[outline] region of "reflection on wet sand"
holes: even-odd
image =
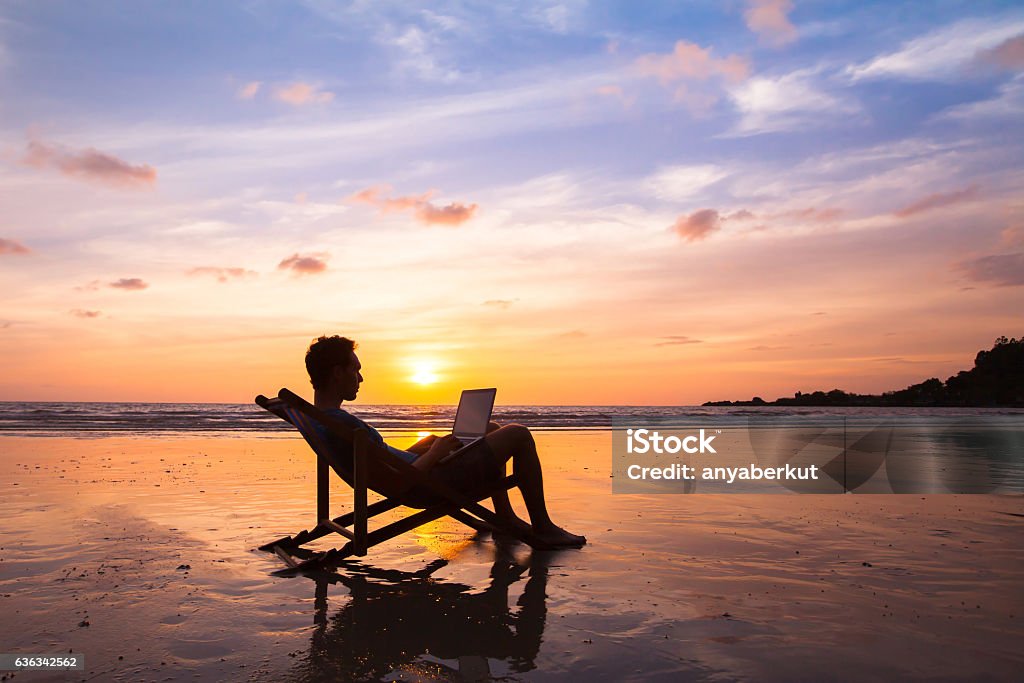
[[[389,572],[352,562],[331,575],[283,578],[279,559],[255,549],[267,540],[295,530],[296,520],[312,511],[315,485],[305,444],[297,439],[0,438],[0,609],[0,641],[9,652],[84,652],[87,680],[322,681],[328,680],[493,678],[523,680],[759,680],[1020,680],[1024,583],[1021,538],[1024,497],[1017,495],[700,495],[611,495],[610,433],[539,433],[551,507],[592,541],[584,549],[529,556],[525,546],[507,547],[470,535],[460,523],[439,521],[377,547],[368,562]],[[340,490],[331,510],[346,510]]]
[[[432,679],[487,680],[493,676],[491,660],[501,660],[509,673],[523,673],[535,669],[547,615],[546,592],[550,563],[560,552],[536,551],[518,561],[509,548],[499,544],[487,586],[481,591],[465,584],[435,579],[432,574],[449,563],[439,559],[414,572],[381,569],[354,562],[345,563],[336,571],[322,571],[306,574],[315,584],[315,628],[308,653],[295,665],[295,681],[375,680],[401,672],[426,676]],[[349,590],[344,606],[331,615],[328,600],[330,587],[338,583]],[[509,605],[509,588],[526,574],[526,581],[514,608]]]

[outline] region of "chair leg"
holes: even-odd
[[[450,513],[450,516],[468,526],[476,531],[481,532],[485,531],[494,532],[495,527],[461,510],[457,510]]]
[[[368,436],[365,430],[359,429],[354,432],[354,491],[353,512],[354,510],[353,529],[354,534],[353,545],[354,554],[358,556],[366,556],[368,544],[367,511],[368,457],[367,449],[368,443]]]
[[[329,509],[329,485],[330,469],[326,459],[317,454],[317,521],[330,518]]]
[[[334,533],[333,529],[321,524],[309,530],[304,530],[293,535],[280,538],[257,547],[260,551],[274,552],[273,548],[277,545],[291,548],[303,545],[312,541]],[[366,507],[366,515],[368,519],[401,506],[400,502],[393,499],[384,499],[371,504]],[[354,510],[332,519],[335,524],[345,527],[353,525],[355,517]]]
[[[273,549],[274,553],[281,559],[291,568],[296,568],[300,565],[294,558],[279,546],[274,545]]]

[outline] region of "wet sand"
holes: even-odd
[[[1024,496],[612,495],[608,432],[543,432],[538,434],[554,519],[591,540],[583,550],[540,552],[475,536],[456,522],[436,523],[372,549],[369,556],[328,575],[282,577],[280,560],[254,547],[314,525],[312,456],[301,441],[292,438],[200,437],[95,438],[0,437],[0,652],[32,654],[82,653],[87,671],[63,673],[18,672],[12,680],[454,680],[583,678],[598,680],[1018,680],[1024,657]],[[335,479],[332,513],[346,511],[345,486]]]

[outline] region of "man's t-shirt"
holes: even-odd
[[[362,420],[339,408],[334,409],[327,409],[323,412],[339,419],[352,428],[361,428],[366,430],[371,441],[385,448],[394,455],[409,463],[413,462],[418,456],[407,451],[400,450],[386,444],[380,433],[371,426]],[[325,440],[335,453],[343,456],[344,463],[352,463],[352,443],[338,436],[319,423],[315,423],[320,430]]]

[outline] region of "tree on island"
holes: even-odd
[[[704,406],[942,406],[975,407],[1024,407],[1024,336],[1020,339],[1003,337],[996,338],[993,349],[978,351],[972,370],[961,371],[944,382],[934,377],[901,390],[889,391],[879,395],[848,393],[838,389],[827,392],[819,391],[808,393],[796,392],[793,398],[782,398],[769,402],[757,397],[749,401],[707,401]]]

